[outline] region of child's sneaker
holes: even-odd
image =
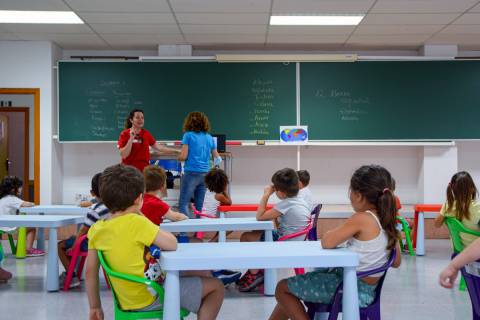
[[[216,270],[212,272],[212,275],[220,280],[221,280],[224,285],[227,285],[231,283],[236,282],[240,279],[241,273],[241,272],[229,270]]]
[[[242,283],[238,286],[239,291],[242,292],[248,292],[252,290],[259,285],[263,283],[264,279],[264,274],[263,270],[258,270],[260,271],[255,274],[250,273],[250,276]]]
[[[28,257],[32,257],[41,256],[45,255],[45,251],[39,249],[33,248],[31,249],[26,250],[26,256]]]
[[[67,276],[67,272],[65,270],[59,277],[59,281],[62,282],[64,282]],[[72,279],[76,277],[76,272],[74,272],[72,276]]]
[[[243,276],[235,282],[238,286],[242,285],[243,283],[247,281],[248,278],[252,276],[252,273],[251,275],[250,270],[247,270]]]
[[[73,288],[80,286],[80,282],[78,278],[76,277],[72,277],[69,287],[70,289]],[[63,278],[61,282],[60,280],[60,287],[64,288],[63,287],[65,282],[65,278]]]

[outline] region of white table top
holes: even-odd
[[[254,218],[227,218],[223,219],[191,219],[175,222],[165,222],[160,225],[160,229],[172,232],[195,232],[199,231],[203,232],[214,231],[226,231],[265,230],[273,230],[274,226],[272,221],[258,221]]]
[[[22,213],[31,215],[35,214],[56,215],[86,215],[89,209],[85,207],[81,207],[73,205],[39,205],[31,207],[22,207],[18,210]]]
[[[162,251],[160,262],[161,267],[165,270],[211,270],[213,265],[215,269],[270,268],[309,267],[356,267],[359,262],[357,254],[346,249],[322,249],[320,241],[284,241],[280,242],[234,242],[212,243],[179,244],[177,251]]]
[[[5,227],[38,227],[43,228],[48,227],[52,227],[54,228],[74,224],[79,224],[84,222],[84,216],[72,216],[50,215],[0,215],[0,226]]]

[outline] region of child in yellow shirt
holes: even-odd
[[[88,233],[89,247],[86,271],[86,280],[90,311],[90,320],[103,319],[103,313],[99,293],[99,281],[98,277],[99,265],[97,250],[101,250],[112,269],[118,272],[143,277],[145,264],[144,259],[145,248],[154,244],[162,250],[176,250],[177,246],[176,238],[170,233],[162,230],[139,212],[143,202],[144,184],[144,178],[140,171],[131,166],[115,165],[104,170],[100,182],[100,193],[105,204],[111,213],[111,217],[104,221],[99,221],[91,227]],[[196,314],[198,319],[215,319],[223,301],[224,289],[222,283],[218,279],[198,276],[185,276],[180,278],[180,306]],[[122,310],[143,311],[157,310],[162,308],[162,302],[158,296],[153,296],[147,289],[146,285],[112,278],[111,283]]]

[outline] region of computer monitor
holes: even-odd
[[[222,153],[226,152],[226,135],[224,134],[212,134],[213,137],[217,147],[217,151],[220,153]]]

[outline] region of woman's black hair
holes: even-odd
[[[132,121],[136,112],[142,112],[140,113],[144,114],[144,111],[140,109],[135,109],[131,110],[128,117],[126,118],[125,123],[125,129],[128,129],[132,127],[131,119]]]
[[[0,184],[0,198],[2,198],[9,195],[14,195],[15,197],[18,193],[18,191],[23,185],[23,181],[19,178],[15,176],[7,176],[2,179],[2,180]]]

